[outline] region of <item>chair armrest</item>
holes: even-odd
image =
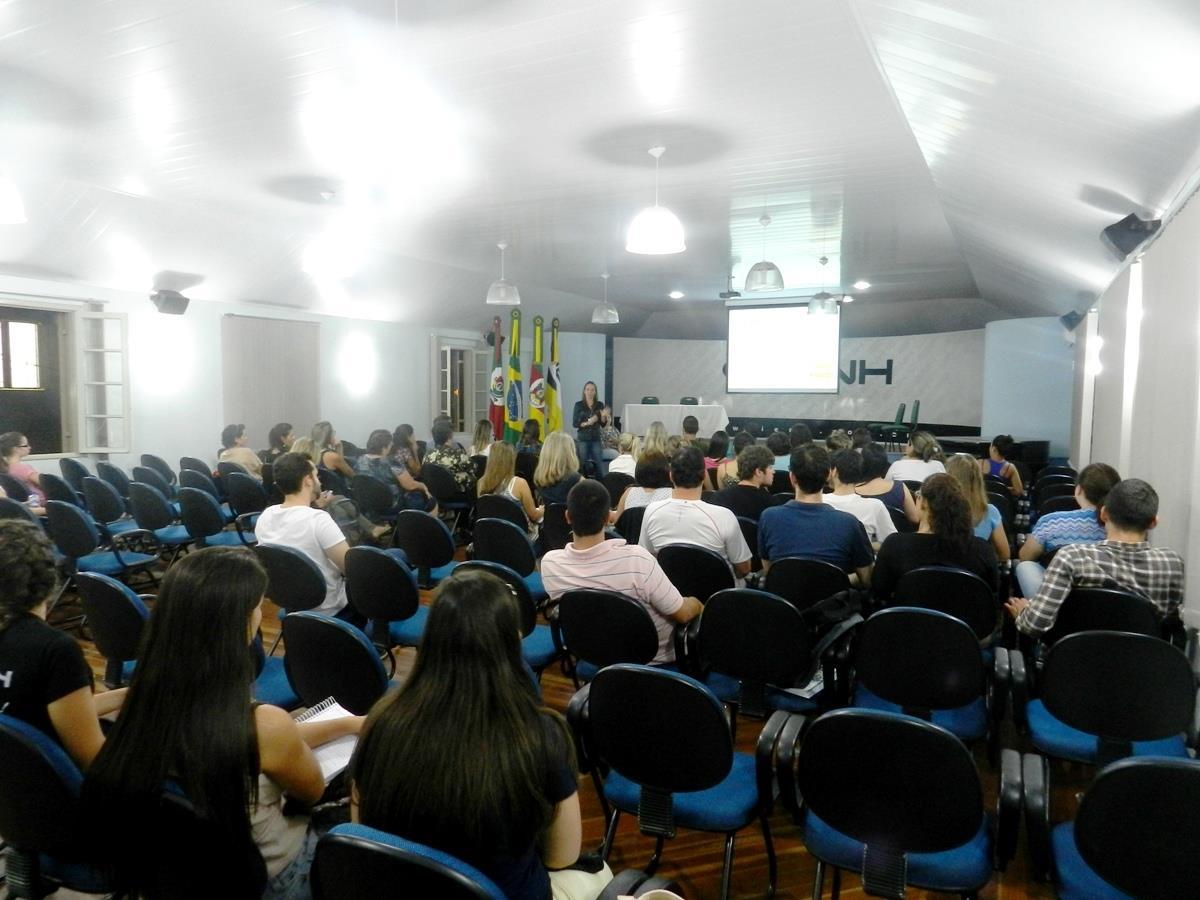
[[[1026,667],[1026,659],[1024,653],[1018,650],[1014,650],[1009,652],[1010,668],[1010,694],[1013,706],[1013,716],[1014,722],[1019,730],[1024,732],[1027,724],[1026,709],[1030,696],[1029,674]]]
[[[999,789],[997,801],[997,831],[995,845],[995,868],[1003,872],[1015,854],[1019,828],[1019,824],[1023,803],[1023,779],[1020,753],[1012,749],[1001,750],[1000,763]]]
[[[780,799],[797,824],[801,823],[804,815],[803,800],[798,794],[796,783],[796,769],[799,748],[804,733],[809,723],[809,718],[799,714],[787,714],[776,743],[776,763],[775,770],[778,783]]]
[[[1012,681],[1010,652],[1007,648],[996,646],[993,650],[993,663],[990,686],[991,696],[991,714],[993,722],[998,723],[1002,722],[1005,714]]]
[[[773,811],[776,750],[779,738],[789,716],[786,711],[774,711],[763,728],[756,743],[756,777],[760,811],[768,816]]]
[[[584,774],[592,769],[593,763],[587,747],[590,736],[590,728],[588,704],[591,685],[587,684],[572,696],[567,707],[566,718],[574,740],[579,771]]]
[[[162,546],[154,532],[144,529],[135,529],[111,536],[110,547],[112,552],[122,566],[128,566],[120,554],[122,547],[128,551],[137,552],[129,545],[144,544],[149,545],[147,550],[155,555],[161,554]]]
[[[830,628],[814,646],[813,657],[821,664],[824,681],[823,693],[829,703],[826,707],[844,705],[849,702],[849,680],[847,676],[852,655],[851,649],[857,629],[863,624],[864,618],[856,613]]]
[[[700,627],[701,616],[697,616],[689,622],[677,624],[673,631],[673,642],[678,670],[685,674],[698,678],[702,676],[702,666],[694,650],[697,633]]]
[[[1022,756],[1022,789],[1031,873],[1036,881],[1045,881],[1050,875],[1051,858],[1049,813],[1050,797],[1049,770],[1045,758],[1035,753],[1027,753]]]
[[[256,512],[241,514],[235,517],[234,522],[235,527],[238,534],[243,543],[249,544],[246,538],[247,531],[253,537],[256,520],[261,514]]]
[[[1200,631],[1193,627],[1186,628],[1186,635],[1184,651],[1195,672],[1197,665],[1197,658],[1200,653]]]

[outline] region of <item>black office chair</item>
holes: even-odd
[[[280,616],[285,619],[287,614],[315,609],[324,603],[326,594],[326,584],[320,569],[308,556],[293,548],[259,543],[254,548],[255,555],[266,570],[269,578],[266,596],[281,609]],[[279,642],[277,638],[268,655],[272,655]]]
[[[97,476],[112,486],[123,499],[128,500],[130,495],[130,479],[123,469],[105,461],[100,461],[96,463]]]
[[[198,547],[215,546],[253,546],[256,542],[252,529],[245,527],[242,516],[235,520],[236,531],[225,531],[225,519],[216,501],[205,491],[192,488],[182,488],[179,493],[182,525]]]
[[[344,621],[311,611],[289,612],[282,622],[282,635],[287,648],[284,661],[288,680],[306,706],[312,706],[331,696],[344,708],[355,715],[365,715],[389,687],[388,676],[371,641],[357,628]]]
[[[763,582],[763,589],[787,600],[802,613],[821,601],[850,588],[849,576],[835,565],[821,560],[798,557],[786,557],[772,561]]]
[[[137,529],[138,524],[129,513],[127,503],[110,484],[94,476],[87,476],[82,481],[82,490],[87,512],[95,523],[103,528],[108,535],[115,535]],[[77,502],[70,505],[80,506]]]
[[[558,601],[557,618],[553,626],[559,630],[561,644],[572,659],[571,673],[576,687],[582,682],[590,681],[601,668],[618,663],[650,664],[657,654],[659,645],[657,628],[647,609],[639,601],[619,593],[605,590],[578,589],[564,592]]]
[[[1083,631],[1101,630],[1158,636],[1162,634],[1162,617],[1153,603],[1144,597],[1129,591],[1111,588],[1074,588],[1060,607],[1052,628],[1041,637],[1041,644],[1048,648],[1066,636]]]
[[[143,599],[124,584],[108,576],[95,573],[81,573],[75,577],[81,605],[98,652],[106,658],[104,682],[110,689],[123,686],[132,675],[143,630],[149,614]]]
[[[510,522],[518,527],[523,531],[528,531],[528,519],[520,502],[509,496],[500,494],[485,494],[477,497],[474,508],[474,514],[476,521],[485,518],[499,519]]]
[[[918,525],[908,520],[903,511],[891,506],[886,506],[887,510],[895,528],[900,533],[911,533],[917,531]]]
[[[464,516],[471,510],[471,499],[459,486],[452,472],[445,467],[432,463],[423,463],[420,478],[437,501],[440,512],[452,520],[451,528],[456,531],[461,527]]]
[[[560,657],[564,653],[557,634],[549,625],[537,624],[537,610],[544,597],[539,598],[528,588],[528,580],[510,567],[499,562],[475,559],[462,563],[455,571],[484,571],[498,578],[507,584],[518,605],[521,617],[522,657],[533,672],[535,683],[547,665]]]
[[[622,496],[627,488],[636,483],[633,476],[620,472],[610,472],[604,477],[603,482],[609,494],[610,500],[610,509],[616,509]]]
[[[324,467],[318,467],[317,473],[320,486],[323,492],[327,491],[333,495],[356,499],[352,486],[341,473]]]
[[[179,506],[177,500],[177,490],[164,479],[157,469],[145,466],[137,466],[132,469],[133,480],[151,486],[166,498],[176,516],[179,514]]]
[[[120,578],[139,573],[145,573],[154,581],[148,569],[159,562],[160,546],[152,533],[137,528],[114,536],[109,540],[103,542],[97,527],[87,513],[74,505],[57,501],[47,501],[48,532],[65,561],[71,576],[78,572],[96,572]],[[145,548],[148,552],[130,548]]]
[[[751,572],[756,573],[762,569],[762,562],[758,552],[758,522],[750,518],[738,516],[737,520],[744,539],[752,553],[751,564]]]
[[[679,405],[698,405],[699,402],[697,398],[692,396],[685,396],[680,398]]]
[[[901,576],[897,584],[890,606],[914,607],[939,611],[960,620],[970,627],[980,644],[989,645],[999,633],[1001,618],[1000,608],[990,586],[977,575],[962,569],[940,566],[926,566],[913,569]]]
[[[1048,514],[1056,512],[1072,511],[1081,509],[1072,492],[1072,495],[1053,496],[1043,500],[1039,500],[1037,507],[1037,513],[1039,517]]]
[[[180,467],[180,475],[185,470],[195,471],[206,475],[211,479],[214,470],[212,466],[199,458],[187,456],[182,456],[179,461]]]
[[[76,493],[82,495],[83,491],[83,479],[94,474],[80,461],[73,458],[61,458],[59,462],[59,467],[63,477]]]
[[[419,585],[425,588],[432,588],[438,582],[452,573],[456,565],[454,558],[456,550],[453,537],[445,524],[441,520],[427,512],[415,510],[404,510],[397,516],[392,539],[393,547],[403,550],[410,566],[415,569]]]
[[[251,476],[233,473],[224,480],[228,498],[228,505],[235,516],[235,524],[244,537],[248,534],[252,536],[258,515],[268,507],[272,502],[263,484]]]
[[[645,516],[646,506],[625,509],[615,524],[615,530],[630,544],[638,544],[642,523]]]
[[[39,481],[42,492],[47,500],[56,500],[71,503],[77,506],[83,506],[83,500],[65,480],[51,473],[41,473]]]
[[[227,523],[233,522],[236,517],[233,511],[225,501],[212,478],[209,474],[194,469],[184,468],[179,471],[179,483],[181,488],[192,488],[205,491],[217,502]]]
[[[543,552],[565,548],[572,540],[573,536],[572,531],[566,520],[566,505],[559,503],[550,503],[545,506],[543,519],[541,524],[540,541]]]
[[[1075,476],[1056,474],[1051,474],[1049,475],[1040,475],[1033,487],[1033,492],[1034,496],[1040,499],[1044,494],[1044,492],[1052,487],[1057,488],[1069,487],[1073,490],[1076,484]]]
[[[641,405],[656,405],[660,403],[658,396],[643,396],[641,399]]]
[[[30,510],[28,506],[10,497],[0,497],[0,520],[10,519],[28,522],[42,528],[41,522],[38,517]]]
[[[177,482],[177,476],[175,472],[163,458],[153,454],[145,453],[140,456],[139,461],[142,467],[147,467],[156,470],[161,477],[166,481],[168,485],[175,485]]]
[[[396,498],[388,485],[372,475],[360,473],[354,476],[350,484],[352,494],[362,514],[375,523],[393,523],[398,513],[396,506]]]
[[[134,481],[130,486],[129,497],[135,521],[140,528],[153,533],[161,545],[172,552],[167,562],[168,568],[193,543],[194,539],[185,526],[176,522],[175,513],[167,499],[151,486]]]
[[[736,582],[733,570],[724,557],[712,550],[689,544],[672,544],[659,548],[657,556],[659,565],[672,583],[683,596],[694,596],[703,603],[716,592],[735,587]]]
[[[1037,492],[1037,498],[1039,505],[1048,500],[1059,497],[1074,497],[1078,485],[1068,482],[1054,482],[1052,483],[1043,483]]]
[[[473,546],[475,559],[500,563],[516,571],[522,578],[537,604],[543,603],[547,598],[540,574],[536,568],[536,552],[527,534],[523,529],[509,521],[495,518],[479,518],[475,523],[473,532],[474,538]]]
[[[389,551],[367,546],[350,548],[345,557],[346,590],[349,602],[369,622],[368,631],[375,645],[387,652],[393,674],[395,666],[391,646],[419,646],[423,635],[428,609],[421,605],[416,577],[405,561],[400,558],[402,551],[394,550]]]

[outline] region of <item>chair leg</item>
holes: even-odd
[[[656,839],[655,850],[644,871],[647,877],[652,876],[657,870],[661,862],[664,839],[660,834]]]
[[[614,808],[609,822],[601,852],[602,857],[607,861],[610,854],[617,827],[621,813],[619,809]]]
[[[729,833],[726,839],[720,896],[721,900],[728,900],[730,887],[732,862],[736,833]]]
[[[817,860],[816,863],[812,893],[813,900],[820,900],[823,891],[824,871],[824,864],[821,860]]]
[[[832,900],[836,900],[840,897],[841,879],[841,869],[838,867],[834,867],[832,875],[831,896]]]
[[[760,817],[765,846],[767,851],[769,880],[768,899],[773,898],[776,890],[777,876],[777,862],[768,819],[765,814]]]

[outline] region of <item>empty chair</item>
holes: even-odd
[[[432,463],[423,463],[421,470],[420,479],[426,486],[437,501],[439,510],[452,518],[452,527],[457,530],[461,525],[463,515],[471,509],[470,498],[462,491],[450,470],[445,467]]]
[[[317,846],[310,882],[315,900],[360,900],[364,897],[392,895],[400,884],[407,896],[437,898],[441,900],[505,900],[506,894],[481,872],[448,854],[360,824],[342,824],[336,826],[321,838]]]
[[[232,472],[225,480],[229,506],[236,516],[235,522],[240,524],[240,529],[252,531],[258,514],[265,510],[272,502],[263,484],[251,476]]]
[[[1072,492],[1072,495],[1054,496],[1044,500],[1039,500],[1036,513],[1040,516],[1056,512],[1072,511],[1081,508],[1080,507]]]
[[[80,460],[67,457],[59,460],[59,467],[63,477],[76,493],[83,494],[83,479],[93,474]]]
[[[682,405],[698,405],[698,398],[691,396],[685,396],[681,397],[679,403]]]
[[[349,603],[370,622],[369,632],[376,646],[390,650],[391,646],[418,646],[421,640],[427,617],[427,608],[421,605],[416,577],[403,558],[403,552],[396,550],[389,551],[367,546],[350,548],[345,557],[346,590]]]
[[[176,523],[173,509],[164,496],[148,485],[136,482],[130,484],[130,500],[134,517],[139,527],[154,534],[159,543],[172,551],[168,564],[172,564],[193,540],[192,536],[184,526]]]
[[[205,491],[192,488],[182,488],[179,493],[180,513],[183,527],[198,547],[213,546],[252,546],[255,542],[252,530],[244,529],[239,517],[236,530],[227,532],[225,518],[216,501]]]
[[[1074,588],[1059,608],[1053,627],[1041,637],[1041,643],[1048,647],[1067,636],[1082,631],[1107,630],[1159,636],[1162,632],[1162,618],[1154,604],[1144,597],[1129,591],[1109,588]]]
[[[610,497],[610,509],[616,509],[622,496],[627,488],[635,483],[635,477],[622,472],[610,472],[602,479]]]
[[[152,534],[139,529],[114,536],[108,547],[103,544],[96,526],[87,514],[76,506],[58,501],[47,501],[48,531],[56,546],[67,562],[72,572],[96,572],[118,577],[145,570],[159,561],[157,553],[151,554],[121,548],[126,541],[139,541],[157,549],[158,545]]]
[[[129,499],[130,479],[124,470],[117,466],[105,461],[100,461],[96,463],[97,476],[112,486],[122,498]]]
[[[209,474],[194,469],[184,468],[179,472],[179,483],[181,488],[186,487],[206,491],[219,505],[223,516],[227,523],[233,521],[236,517],[230,507],[224,501],[215,483]]]
[[[1044,502],[1051,499],[1061,497],[1074,497],[1076,491],[1078,486],[1072,482],[1055,482],[1051,483],[1044,483],[1038,491],[1037,496],[1039,506]]]
[[[179,506],[176,500],[177,490],[164,479],[157,469],[145,466],[135,466],[132,471],[134,481],[150,485],[167,498],[177,516],[179,511]]]
[[[1000,611],[995,597],[989,585],[974,573],[952,567],[926,566],[913,569],[901,576],[893,596],[892,606],[915,607],[940,611],[961,620],[971,628],[979,642],[989,643],[998,633],[1000,625]]]
[[[95,573],[80,573],[76,578],[82,608],[97,649],[106,659],[105,684],[111,688],[121,687],[131,676],[143,629],[149,613],[142,599],[127,586],[111,577]]]
[[[763,582],[763,589],[789,601],[803,612],[825,599],[850,588],[849,578],[843,570],[827,561],[797,557],[785,557],[771,562]]]
[[[646,405],[656,405],[660,403],[658,396],[643,396],[641,399],[641,404]]]
[[[356,715],[365,715],[388,688],[387,675],[371,641],[356,627],[317,612],[293,612],[283,619],[282,633],[287,649],[284,659],[288,680],[305,705],[311,706],[331,696],[345,709]]]
[[[625,509],[615,524],[616,531],[630,544],[637,544],[639,541],[641,528],[646,510],[645,506]]]
[[[194,457],[184,456],[180,458],[180,476],[184,470],[194,471],[206,475],[211,479],[214,470],[211,465],[200,459]]]
[[[151,468],[157,471],[162,478],[166,481],[168,485],[175,485],[177,481],[177,476],[175,472],[163,458],[153,454],[145,453],[140,456],[140,461],[141,466]]]
[[[83,502],[79,494],[63,479],[51,473],[41,473],[39,481],[42,492],[47,500],[57,500],[81,506]]]
[[[81,483],[87,511],[92,519],[110,535],[131,531],[139,527],[137,523],[130,515],[125,501],[110,484],[94,476],[86,476]]]
[[[394,547],[403,550],[411,567],[416,571],[419,585],[428,588],[452,573],[456,565],[454,561],[455,549],[454,539],[445,523],[430,513],[417,510],[404,510],[397,516],[392,539]]]
[[[511,568],[499,562],[480,560],[471,560],[460,565],[456,571],[485,571],[504,581],[517,601],[521,619],[522,655],[527,665],[538,675],[551,662],[563,653],[555,633],[550,626],[537,624],[537,608],[540,601],[529,589],[527,579]]]
[[[476,521],[473,531],[475,559],[498,562],[514,570],[521,576],[537,604],[544,602],[547,596],[539,573],[536,568],[536,553],[532,543],[524,530],[508,521],[491,518],[484,518]]]
[[[546,505],[540,531],[540,541],[543,551],[562,549],[572,540],[572,531],[566,520],[566,504],[551,503]]]
[[[288,613],[315,609],[325,601],[326,585],[320,569],[308,556],[293,548],[266,544],[256,544],[253,551],[267,571],[269,580],[266,596],[281,609],[280,616],[284,619]],[[273,654],[282,634],[272,647],[269,655]]]
[[[720,554],[702,547],[686,544],[672,544],[660,548],[657,557],[659,564],[668,578],[684,597],[692,596],[704,603],[714,592],[735,587],[735,576],[728,562]]]
[[[508,496],[500,494],[485,494],[476,499],[474,511],[476,520],[486,518],[495,518],[510,522],[527,532],[529,525],[525,512],[520,502]]]
[[[1055,475],[1065,475],[1071,477],[1072,479],[1077,478],[1078,474],[1077,470],[1070,466],[1064,465],[1048,465],[1039,470],[1038,475],[1039,479],[1044,476]]]
[[[578,589],[564,592],[558,601],[556,626],[559,630],[561,643],[574,662],[572,673],[576,686],[591,679],[600,668],[617,663],[651,664],[657,654],[659,643],[657,628],[647,609],[635,599],[615,592],[603,590]]]

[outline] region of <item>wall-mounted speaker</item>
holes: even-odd
[[[182,315],[188,307],[189,299],[176,291],[168,290],[158,290],[151,294],[150,298],[159,312],[171,315]]]
[[[1102,240],[1122,258],[1126,257],[1160,229],[1161,219],[1144,220],[1132,213],[1119,221],[1103,229]]]

